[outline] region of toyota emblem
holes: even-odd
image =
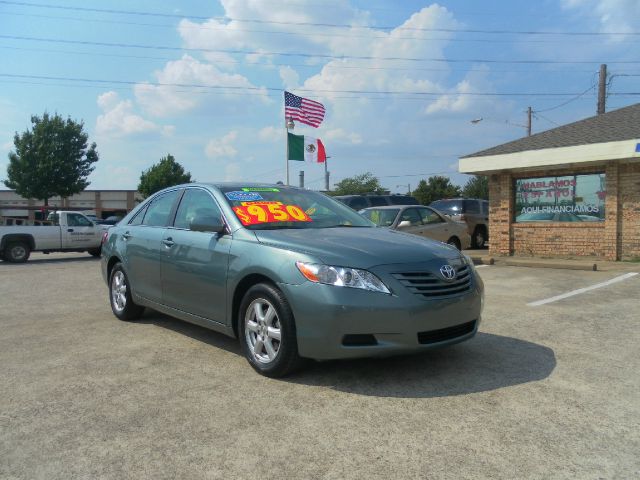
[[[448,281],[450,281],[454,279],[456,275],[455,269],[450,265],[446,264],[447,265],[443,265],[440,269],[440,272],[444,279]]]

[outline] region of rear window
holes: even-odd
[[[432,202],[429,206],[444,213],[450,214],[454,215],[463,213],[463,205],[462,200],[437,200],[439,201]]]
[[[394,221],[400,210],[398,209],[367,209],[360,214],[377,225],[383,227],[388,227],[392,225]]]
[[[480,214],[480,205],[478,200],[464,200],[464,213],[469,214]]]
[[[419,205],[419,202],[413,197],[405,195],[394,195],[389,197],[388,197],[390,201],[390,204],[395,205]]]
[[[365,198],[361,197],[354,197],[348,199],[344,201],[348,206],[355,210],[360,210],[369,206]]]
[[[387,203],[384,197],[380,196],[370,196],[368,197],[372,207],[380,206],[384,206],[388,204]]]

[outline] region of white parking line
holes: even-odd
[[[600,283],[587,287],[575,290],[559,295],[545,299],[532,302],[528,303],[526,306],[535,307],[550,303],[583,293],[592,290],[607,286],[615,283],[623,281],[639,274],[635,272],[631,272],[614,278],[604,282]]]
[[[486,264],[483,264],[479,265],[475,265],[476,270],[478,268],[486,267],[490,266]]]

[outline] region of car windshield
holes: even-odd
[[[437,200],[439,201],[432,202],[429,206],[444,213],[453,215],[462,213],[462,200]]]
[[[380,209],[373,208],[369,209],[366,209],[360,212],[362,216],[371,221],[377,225],[383,227],[388,227],[392,225],[400,210],[401,209]]]
[[[309,229],[347,227],[374,227],[374,224],[370,222],[345,205],[320,193],[292,188],[284,186],[270,187],[249,187],[238,185],[236,186],[225,186],[220,188],[225,198],[242,224],[247,228],[253,230],[278,229]]]

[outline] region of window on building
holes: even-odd
[[[516,179],[515,184],[515,222],[600,222],[605,220],[606,181],[604,172],[592,174]]]

